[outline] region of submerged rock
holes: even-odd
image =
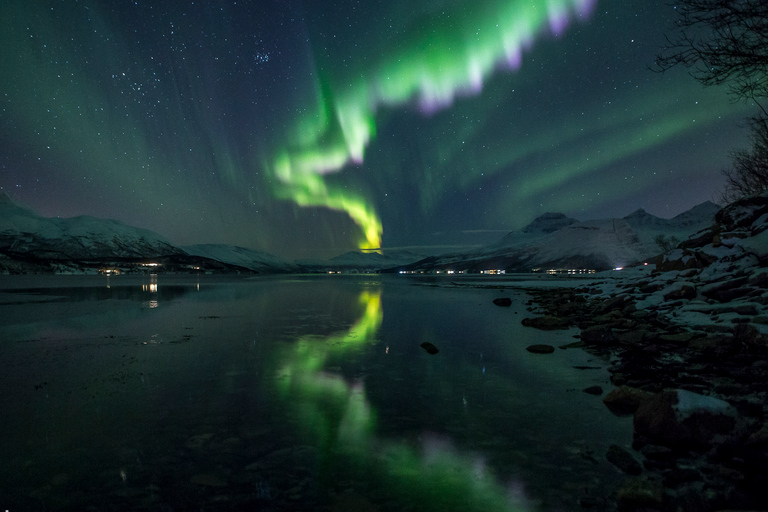
[[[624,473],[631,475],[640,475],[642,472],[642,467],[638,461],[626,450],[618,445],[612,444],[609,448],[606,454],[606,459]]]
[[[568,325],[566,321],[560,318],[553,316],[542,316],[544,317],[525,318],[520,322],[523,326],[536,328],[542,330],[558,330],[567,329]]]
[[[550,345],[540,344],[531,345],[527,347],[526,346],[526,350],[532,353],[542,354],[546,354],[553,353],[555,349]]]
[[[596,386],[591,386],[584,389],[583,388],[583,392],[594,395],[602,395],[603,391],[602,387],[598,385],[594,385]]]
[[[439,352],[439,351],[436,346],[429,342],[424,342],[420,344],[421,349],[422,348],[430,354],[433,355]]]

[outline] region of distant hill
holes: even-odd
[[[509,272],[528,272],[533,269],[570,268],[580,268],[602,270],[624,266],[656,256],[662,252],[655,240],[660,234],[668,239],[685,240],[691,235],[713,224],[715,215],[720,207],[710,202],[705,202],[671,219],[664,219],[651,215],[641,209],[621,219],[605,219],[580,222],[561,213],[545,213],[523,228],[509,233],[496,243],[470,251],[426,258],[417,262],[389,270],[431,270],[450,269],[474,272],[491,269],[503,269]]]
[[[161,235],[150,230],[133,227],[117,221],[87,216],[68,218],[47,218],[26,207],[15,204],[6,193],[0,193],[0,271],[19,273],[36,272],[88,272],[102,267],[139,268],[142,263],[155,262],[164,270],[232,272],[267,272],[284,271],[292,266],[269,254],[228,246],[195,246],[189,251],[174,245]]]
[[[200,244],[196,245],[182,246],[182,249],[191,255],[199,256],[260,272],[272,273],[273,272],[290,272],[300,270],[297,265],[285,261],[268,253],[251,249],[231,245],[217,244]]]
[[[148,230],[132,227],[114,220],[101,219],[89,216],[81,216],[70,218],[46,218],[27,208],[15,204],[7,194],[1,193],[0,198],[0,252],[6,255],[57,261],[88,260],[111,258],[128,259],[159,258],[183,252],[157,233]]]
[[[0,272],[69,272],[90,271],[107,265],[131,269],[147,261],[157,262],[166,270],[264,273],[339,270],[343,271],[420,270],[454,269],[475,272],[487,269],[504,269],[511,272],[527,272],[535,268],[586,268],[598,270],[623,266],[650,258],[662,252],[655,240],[661,234],[668,240],[682,241],[712,224],[719,208],[711,202],[705,202],[671,219],[661,219],[640,209],[621,219],[594,220],[581,222],[560,213],[545,213],[520,230],[511,232],[495,243],[479,249],[427,258],[409,251],[349,252],[328,260],[288,262],[264,252],[230,245],[206,244],[178,247],[153,231],[129,226],[118,221],[87,216],[68,218],[46,218],[28,208],[15,204],[6,193],[0,193]]]
[[[326,260],[300,260],[295,263],[309,271],[331,271],[335,270],[348,271],[352,271],[356,270],[370,272],[388,268],[400,265],[406,265],[414,262],[423,259],[424,255],[419,254],[404,250],[398,250],[390,251],[384,250],[382,254],[375,252],[365,252],[351,251]]]

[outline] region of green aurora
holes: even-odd
[[[485,241],[462,233],[500,233],[521,227],[545,211],[560,211],[580,219],[624,215],[641,206],[659,216],[671,216],[715,196],[730,150],[745,145],[744,119],[754,106],[731,103],[722,89],[703,89],[681,69],[660,76],[647,69],[672,17],[662,2],[595,0],[368,2],[362,6],[351,0],[288,3],[266,0],[250,6],[221,1],[183,6],[139,2],[113,5],[96,0],[75,2],[5,0],[0,21],[0,127],[0,189],[46,216],[96,215],[155,230],[179,244],[226,243],[270,251],[287,258],[333,256],[345,250],[424,246],[429,252],[446,243],[468,246]]]
[[[355,192],[329,187],[321,177],[326,174],[336,172],[353,162],[362,164],[366,147],[375,135],[377,111],[384,105],[391,107],[416,102],[422,111],[430,113],[449,107],[459,94],[480,94],[484,80],[500,67],[516,69],[520,66],[524,49],[532,44],[535,37],[546,30],[558,33],[564,29],[569,18],[575,14],[585,16],[590,9],[591,0],[550,0],[543,2],[497,0],[479,3],[465,2],[417,20],[412,26],[408,26],[396,51],[372,60],[359,72],[350,73],[345,66],[338,67],[328,58],[327,66],[314,73],[316,80],[317,107],[308,111],[308,117],[299,120],[286,149],[278,152],[273,169],[279,184],[277,196],[291,199],[301,206],[322,206],[346,212],[362,230],[359,248],[366,250],[381,248],[382,223],[371,204]],[[332,75],[329,79],[322,79],[323,74]]]

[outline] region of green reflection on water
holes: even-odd
[[[301,337],[281,354],[284,363],[277,372],[274,382],[279,396],[299,419],[311,442],[319,447],[326,462],[339,455],[359,472],[376,479],[398,498],[418,505],[423,510],[464,510],[509,511],[528,510],[522,498],[516,499],[513,487],[500,484],[480,456],[462,453],[454,448],[449,440],[436,436],[424,436],[420,448],[398,441],[379,438],[376,434],[376,412],[367,399],[364,382],[350,379],[324,368],[330,356],[353,351],[375,342],[383,317],[380,289],[361,291],[358,301],[361,316],[348,330],[325,337],[310,335]]]

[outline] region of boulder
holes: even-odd
[[[663,297],[665,301],[670,301],[679,300],[683,299],[688,300],[696,298],[697,294],[695,287],[691,285],[683,285],[665,294]]]
[[[761,195],[741,199],[729,205],[717,212],[715,218],[716,222],[722,226],[725,231],[732,231],[741,228],[748,228],[763,215],[768,212],[768,197]]]
[[[715,435],[729,433],[735,425],[735,410],[725,401],[712,397],[702,395],[685,390],[678,389],[660,392],[640,404],[635,413],[634,420],[634,428],[635,434],[649,439],[655,443],[675,449],[700,448],[706,447]]]
[[[691,340],[701,337],[701,333],[691,332],[679,332],[681,333],[669,334],[663,334],[658,337],[659,341],[683,346],[687,346]]]
[[[748,283],[749,277],[743,276],[741,277],[733,277],[720,282],[710,284],[705,286],[701,291],[702,295],[710,299],[716,300],[720,302],[728,302],[736,298],[742,297],[748,294],[752,290],[749,287],[743,288]]]
[[[630,299],[624,295],[617,295],[619,296],[612,297],[604,301],[596,306],[595,311],[598,314],[604,314],[616,310],[622,310],[626,305]]]
[[[642,403],[650,399],[653,395],[646,391],[626,385],[622,385],[608,393],[603,399],[603,403],[615,414],[622,415],[626,415],[634,413]]]
[[[655,262],[656,270],[660,272],[679,271],[702,268],[709,265],[716,259],[700,251],[694,251],[678,248],[659,256]]]
[[[542,330],[558,330],[567,329],[568,327],[567,323],[563,320],[554,316],[544,316],[542,317],[526,318],[521,321],[522,325],[535,328]]]
[[[768,449],[768,421],[758,430],[750,435],[747,441],[747,446],[753,449],[757,449],[762,450]]]
[[[733,343],[740,343],[750,347],[765,347],[766,343],[765,339],[758,329],[752,325],[746,324],[738,324],[733,329]]]
[[[580,334],[580,339],[584,342],[591,345],[609,345],[614,343],[616,339],[611,328],[609,327],[599,325],[597,326],[593,326],[582,330]]]

